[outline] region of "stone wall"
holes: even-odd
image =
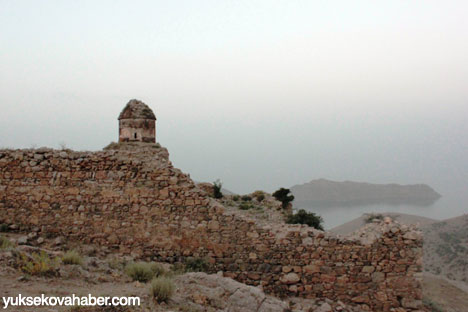
[[[365,233],[366,237],[352,240],[338,238],[305,226],[280,224],[262,225],[223,206],[207,196],[204,191],[196,187],[190,177],[172,166],[166,149],[154,144],[115,144],[112,149],[96,152],[57,151],[49,149],[0,151],[0,223],[14,224],[25,230],[35,230],[47,235],[62,235],[71,239],[99,245],[107,251],[134,255],[139,258],[173,262],[180,261],[185,257],[207,257],[211,263],[213,272],[221,270],[227,276],[251,285],[261,285],[266,292],[282,296],[323,297],[361,305],[365,309],[376,311],[389,311],[391,307],[419,308],[422,291],[417,276],[421,270],[422,242],[420,235],[410,228],[393,223],[368,225],[372,230]]]

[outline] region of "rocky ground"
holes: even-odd
[[[431,224],[437,222],[437,220],[420,216],[407,214],[386,212],[388,213],[377,214],[367,213],[369,214],[364,214],[360,217],[347,222],[331,229],[330,231],[336,234],[341,235],[347,235],[357,230],[363,226],[371,220],[373,216],[387,216],[403,224],[407,225],[414,224],[421,228]]]
[[[440,311],[449,312],[459,312],[466,311],[468,306],[468,293],[461,288],[454,285],[445,279],[429,273],[425,273],[423,281],[424,300],[426,305],[430,306],[434,312]]]
[[[175,291],[167,302],[158,302],[150,293],[150,284],[132,280],[125,272],[126,265],[134,260],[129,257],[118,257],[93,246],[88,245],[72,244],[60,237],[56,238],[39,237],[34,233],[18,233],[11,229],[0,229],[9,231],[0,234],[9,241],[0,245],[0,297],[22,295],[37,296],[43,293],[50,296],[85,295],[90,293],[96,296],[139,296],[142,301],[141,307],[123,308],[70,308],[64,307],[10,308],[6,311],[114,311],[246,311],[317,311],[321,312],[340,311],[360,311],[358,308],[346,305],[338,301],[291,298],[284,300],[265,295],[261,288],[249,286],[222,276],[222,272],[209,275],[202,272],[187,272],[187,269],[164,264],[166,275],[171,278],[175,286]],[[233,195],[225,197],[219,201],[229,210],[243,214],[266,224],[281,224],[286,213],[279,202],[267,193],[256,192],[243,196]],[[425,275],[423,280],[426,311],[462,311],[468,304],[468,294],[436,276]],[[33,254],[45,253],[49,259],[56,260],[47,274],[28,274],[24,268],[26,260],[31,261]],[[67,250],[77,250],[83,260],[81,264],[64,264],[61,258]],[[372,222],[354,234],[357,238],[364,240],[369,238],[373,226]]]
[[[359,235],[365,233],[366,224],[372,223],[372,217],[383,218],[387,216],[407,225],[416,224],[422,229],[424,241],[423,250],[424,255],[423,262],[424,271],[423,282],[423,290],[425,303],[432,307],[432,311],[466,311],[468,306],[468,214],[446,220],[440,221],[418,216],[392,213],[385,213],[376,215],[368,214],[332,229],[331,232],[341,235]]]
[[[425,270],[434,274],[446,277],[451,280],[457,281],[464,284],[468,290],[468,215],[464,215],[458,217],[430,224],[423,227],[424,237],[424,258]]]
[[[277,200],[270,194],[261,191],[257,191],[253,193],[240,196],[238,195],[233,195],[225,196],[218,200],[228,209],[235,210],[237,214],[241,214],[254,219],[260,224],[269,225],[280,224],[284,223],[285,215],[290,212],[291,207],[288,209],[283,209],[280,202]]]
[[[345,305],[341,302],[295,298],[283,300],[264,294],[261,288],[246,285],[222,276],[222,272],[209,275],[202,272],[188,272],[167,264],[161,264],[165,269],[165,274],[171,278],[175,286],[175,291],[167,302],[159,302],[150,294],[150,283],[134,281],[125,271],[126,264],[131,263],[133,259],[126,257],[122,258],[104,254],[95,246],[70,244],[62,238],[49,239],[23,233],[10,233],[2,233],[2,244],[0,250],[0,297],[21,295],[26,296],[69,296],[73,294],[81,297],[91,293],[95,296],[137,296],[141,298],[141,306],[129,308],[123,307],[114,308],[64,307],[11,307],[4,311],[159,311],[190,311],[201,312],[222,311],[245,312],[256,311],[260,312],[309,311],[329,312],[334,311],[361,311],[357,308]],[[30,273],[25,268],[28,262],[33,263],[34,256],[40,254],[51,261],[40,262],[50,268],[43,273]],[[77,250],[82,260],[82,264],[65,264],[63,258],[66,250]]]

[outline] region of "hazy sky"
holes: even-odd
[[[169,149],[173,163],[197,180],[210,181],[220,178],[228,189],[242,193],[260,189],[271,191],[280,186],[290,186],[318,178],[375,182],[428,183],[443,193],[450,187],[467,188],[468,181],[468,1],[429,1],[271,1],[40,1],[0,0],[0,146],[18,148],[36,146],[58,147],[61,142],[76,150],[97,150],[117,139],[118,115],[129,99],[141,99],[153,109],[157,117],[157,140]]]

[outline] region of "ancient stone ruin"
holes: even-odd
[[[144,103],[138,100],[134,99],[129,101],[118,117],[119,123],[119,142],[139,142],[156,143],[156,118],[152,110]]]
[[[33,231],[50,236],[64,236],[69,239],[98,245],[102,251],[131,255],[141,259],[151,259],[173,263],[183,261],[186,257],[207,258],[211,265],[210,272],[223,271],[224,275],[246,284],[263,287],[265,292],[279,296],[298,296],[308,298],[327,298],[361,306],[368,311],[388,311],[392,308],[402,307],[407,310],[418,309],[421,305],[421,286],[417,276],[421,273],[422,251],[422,239],[420,233],[412,228],[388,221],[369,225],[369,231],[354,238],[339,238],[303,225],[263,224],[226,208],[195,185],[188,175],[173,167],[166,149],[151,143],[127,143],[123,142],[98,152],[82,152],[46,149],[0,150],[0,221],[23,231]],[[121,115],[121,121],[137,115],[154,123],[153,114],[148,112],[129,113],[126,107]],[[127,106],[131,112],[134,107],[142,108],[144,104],[131,101]]]

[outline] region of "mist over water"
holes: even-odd
[[[468,213],[468,196],[467,192],[453,192],[444,196],[431,205],[427,206],[397,205],[373,205],[357,207],[313,208],[306,209],[309,211],[317,213],[323,217],[324,221],[325,229],[330,229],[352,220],[361,216],[365,213],[386,213],[390,212],[416,215],[438,220],[443,220],[462,215]]]

